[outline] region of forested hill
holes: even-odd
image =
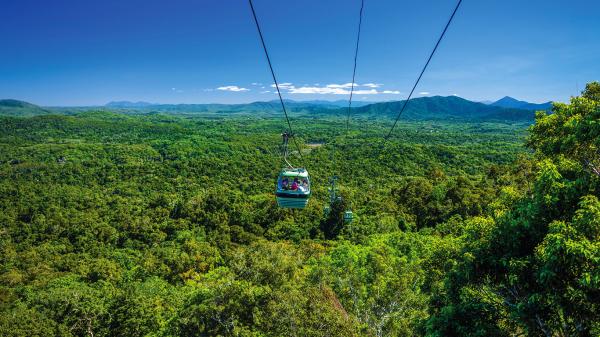
[[[403,118],[419,120],[420,119],[448,119],[487,120],[508,120],[533,121],[534,113],[524,109],[507,108],[489,105],[477,102],[470,101],[456,96],[432,96],[412,99],[407,106],[403,114]],[[360,115],[370,115],[391,117],[395,117],[401,109],[405,101],[396,101],[394,102],[388,102],[378,103],[356,108],[355,112]]]
[[[50,111],[33,104],[22,101],[11,99],[0,99],[0,115],[11,116],[30,116],[47,114],[51,113]]]
[[[520,109],[536,111],[542,110],[547,111],[552,108],[552,102],[548,102],[537,104],[519,100],[508,96],[505,96],[499,100],[490,104],[490,105],[499,107]]]
[[[412,99],[403,114],[403,118],[413,120],[449,120],[472,121],[533,122],[534,114],[532,110],[489,105],[454,96],[432,96]],[[91,109],[101,109],[130,114],[162,113],[180,115],[207,115],[230,116],[249,115],[257,117],[270,117],[281,116],[281,106],[278,101],[256,102],[240,104],[155,104],[144,102],[111,102],[102,107],[50,108],[55,113],[77,113]],[[340,101],[329,102],[325,101],[300,101],[286,100],[286,106],[291,113],[297,116],[314,117],[343,116],[347,115],[347,108],[342,106]],[[378,118],[388,119],[395,118],[404,104],[404,100],[369,104],[358,101],[352,111],[353,116],[373,119]],[[48,113],[48,111],[27,103],[21,102],[26,108],[8,105],[5,110],[0,110],[0,114],[4,115],[23,116]]]

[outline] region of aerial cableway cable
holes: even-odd
[[[361,0],[361,4],[359,13],[359,17],[357,35],[355,47],[354,60],[352,77],[351,88],[348,103],[348,107],[346,119],[346,137],[349,132],[349,123],[351,114],[351,110],[353,94],[355,86],[355,80],[356,74],[358,53],[359,49],[361,29],[362,23],[364,4],[364,0]],[[332,156],[335,157],[335,138],[333,144]]]
[[[364,4],[364,0],[361,0],[361,5],[359,15],[359,20],[357,36],[356,43],[354,58],[354,63],[350,94],[346,122],[346,135],[349,130],[349,122],[351,113],[351,109],[353,94],[355,83],[355,79],[357,64],[357,60],[359,48],[361,30],[363,13]]]
[[[438,47],[444,36],[454,17],[462,2],[462,0],[459,0],[456,5],[446,25],[436,43],[425,64],[420,73],[409,94],[397,116],[388,134],[384,138],[384,144],[391,135],[400,117],[404,111],[416,88],[418,84],[421,79]]]
[[[359,47],[364,6],[364,0],[361,0],[356,41],[355,47],[353,69],[351,87],[348,103],[348,107],[346,119],[346,138],[349,133],[349,124],[351,113],[353,93],[354,91]],[[334,207],[334,203],[338,202],[342,200],[341,196],[336,195],[338,194],[336,185],[338,177],[335,173],[336,168],[335,159],[336,148],[337,146],[335,137],[332,143],[332,175],[330,179],[331,188],[329,188],[330,198],[329,206],[325,206],[325,215],[329,217],[329,213]],[[346,209],[344,213],[344,223],[351,223],[354,215],[350,209]]]
[[[249,3],[253,16],[260,38],[262,45],[269,67],[278,95],[284,115],[288,125],[289,133],[298,151],[299,156],[303,161],[301,150],[296,140],[286,108],[280,90],[276,77],[268,52],[263,36],[257,16],[254,8],[252,0],[249,0]]]

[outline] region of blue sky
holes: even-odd
[[[51,1],[1,0],[0,5],[0,98],[16,98],[43,105],[93,105],[115,100],[125,100],[170,103],[246,102],[275,99],[268,70],[246,0],[98,1],[55,0]],[[417,90],[417,95],[456,95],[475,100],[494,100],[507,95],[535,102],[551,100],[565,101],[592,80],[600,80],[600,2],[589,0],[526,1],[510,0],[464,0],[462,6]],[[288,84],[284,89],[285,98],[300,100],[324,99],[328,100],[347,99],[345,83],[351,82],[354,43],[360,0],[254,0],[279,81]],[[455,4],[454,0],[366,0],[356,81],[359,85],[357,100],[398,100],[405,97]]]

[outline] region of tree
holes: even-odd
[[[593,82],[588,84],[580,97],[573,97],[570,104],[555,103],[551,115],[541,111],[536,113],[536,122],[530,129],[530,134],[527,144],[544,156],[553,158],[559,156],[563,156],[578,161],[588,168],[595,174],[600,176],[600,83]]]
[[[515,202],[508,198],[509,206],[495,205],[495,209],[505,209],[497,214],[492,226],[476,235],[469,231],[464,234],[465,243],[460,261],[448,276],[446,286],[433,307],[428,329],[429,335],[508,335],[516,331],[531,335],[558,336],[587,336],[600,334],[600,246],[599,242],[600,218],[598,163],[598,146],[600,141],[599,102],[588,97],[597,98],[597,82],[588,85],[582,97],[574,97],[569,105],[555,104],[552,116],[539,113],[535,125],[530,128],[529,145],[537,151],[537,171],[532,190]]]

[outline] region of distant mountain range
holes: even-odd
[[[411,99],[401,118],[413,120],[451,119],[456,120],[524,122],[532,122],[534,117],[534,110],[549,110],[551,103],[537,104],[521,101],[507,96],[490,104],[472,101],[455,96],[432,96]],[[0,100],[0,115],[21,116],[28,116],[53,113],[76,113],[92,109],[99,109],[131,114],[163,113],[168,114],[201,115],[228,115],[279,116],[281,112],[280,101],[257,102],[238,104],[156,104],[145,102],[133,102],[125,101],[111,102],[102,107],[50,108],[44,108],[25,102],[14,100]],[[290,113],[300,116],[314,117],[319,116],[344,116],[347,112],[347,101],[301,101],[285,100],[286,106]],[[378,103],[362,102],[353,102],[352,114],[357,117],[370,118],[395,118],[404,104],[404,100]]]
[[[505,96],[499,100],[490,104],[490,105],[495,106],[506,108],[513,108],[520,109],[537,111],[541,110],[548,111],[552,108],[552,103],[551,101],[544,103],[539,104],[526,102],[527,101],[521,101],[511,97]]]
[[[534,116],[532,111],[524,109],[507,108],[471,101],[455,96],[433,96],[412,99],[407,106],[401,117],[408,119],[448,119],[489,120],[524,121],[533,120]],[[377,103],[361,107],[354,110],[356,114],[372,115],[390,117],[395,117],[404,105],[404,101]]]
[[[124,101],[111,101],[105,105],[105,107],[122,108],[139,108],[151,106],[156,104],[140,101],[136,102]]]
[[[205,107],[210,110],[211,107],[219,107],[227,109],[227,106],[232,107],[258,103],[259,106],[263,104],[272,104],[280,106],[279,100],[273,100],[265,102],[260,102],[237,104],[162,104],[158,104],[140,101],[136,102],[126,101],[113,101],[106,104],[105,107],[112,108],[137,108],[160,107],[165,108],[169,106],[179,106],[177,107],[186,106]],[[348,100],[338,100],[334,101],[320,100],[298,101],[288,99],[284,99],[286,105],[296,106],[294,107],[303,106],[310,106],[315,105],[329,107],[348,107]],[[352,101],[352,107],[359,107],[371,104],[374,102],[358,101]]]

